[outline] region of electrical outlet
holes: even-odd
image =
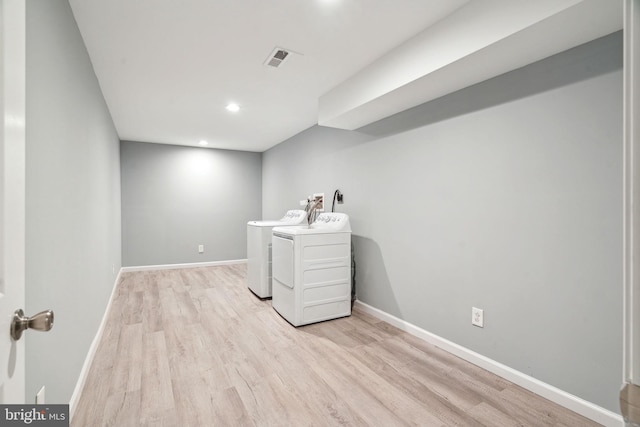
[[[198,246],[198,251],[200,254],[204,253],[204,246],[205,245],[201,244],[199,245]]]
[[[324,193],[315,193],[313,194],[314,200],[318,201],[319,199],[319,203],[316,206],[316,210],[319,212],[323,212],[324,210],[324,203],[323,205],[324,199]]]
[[[45,386],[43,385],[36,395],[35,402],[35,403],[40,405],[45,404]]]
[[[483,328],[483,310],[475,307],[472,307],[472,325],[474,325]]]

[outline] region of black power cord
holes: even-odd
[[[336,199],[339,204],[343,203],[343,195],[340,191],[339,189],[336,189],[333,196],[332,208],[331,212],[335,212],[335,207]]]

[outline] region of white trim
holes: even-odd
[[[241,264],[247,263],[247,259],[240,259],[238,260],[214,261],[210,262],[187,263],[177,264],[154,265],[140,266],[133,266],[123,267],[121,271],[124,272],[149,271],[156,270],[166,270],[173,269],[192,268],[214,266],[226,265]]]
[[[624,65],[623,72],[624,80],[623,101],[624,105],[623,116],[624,145],[623,162],[623,237],[624,241],[623,252],[623,367],[624,383],[640,384],[640,329],[636,326],[640,317],[640,278],[637,267],[640,256],[640,249],[639,221],[637,212],[640,201],[640,89],[636,75],[640,69],[640,57],[637,53],[640,43],[640,0],[625,0],[624,5]]]
[[[120,282],[120,278],[123,271],[122,267],[117,274],[111,294],[100,324],[96,334],[91,344],[74,390],[69,403],[69,412],[70,420],[72,419],[86,381],[98,347],[101,340],[113,300]]]
[[[25,106],[26,50],[25,38],[26,18],[25,2],[18,0],[0,0],[0,163],[0,196],[2,200],[0,204],[0,239],[0,252],[4,295],[0,295],[1,326],[3,331],[8,331],[10,319],[17,308],[25,308],[25,220],[25,166],[26,138],[25,134],[26,112]],[[11,341],[9,334],[4,332],[0,344],[3,372],[0,376],[2,391],[0,402],[4,404],[17,404],[25,401],[25,377],[26,373],[25,340]],[[11,373],[7,372],[7,366],[13,363],[13,367],[8,369]]]
[[[448,340],[427,331],[385,312],[360,301],[356,300],[355,304],[359,309],[404,331],[503,378],[545,398],[605,426],[617,427],[624,426],[624,422],[622,416],[534,378]]]

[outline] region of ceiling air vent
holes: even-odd
[[[291,56],[292,52],[283,48],[276,47],[267,58],[263,64],[269,66],[276,68],[280,66]]]

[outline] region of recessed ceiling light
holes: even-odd
[[[207,146],[208,144],[209,143],[205,140],[201,140],[200,142],[199,140],[199,145],[202,146]]]
[[[238,112],[240,109],[239,105],[234,103],[229,103],[226,107],[227,110],[231,112]]]

